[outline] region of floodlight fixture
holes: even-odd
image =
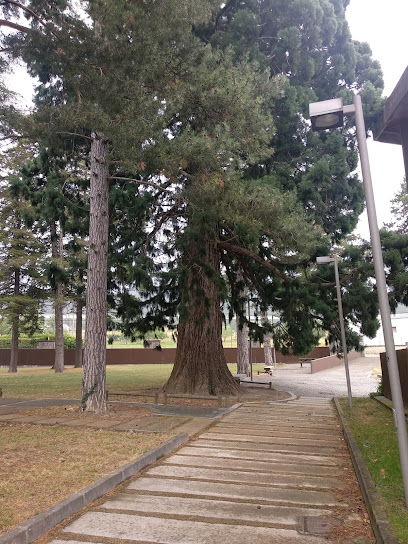
[[[318,131],[341,127],[343,126],[343,98],[336,98],[334,99],[309,104],[309,112],[312,124],[312,131]]]

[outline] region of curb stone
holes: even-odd
[[[0,544],[29,544],[39,538],[56,525],[102,496],[127,479],[169,453],[173,450],[189,441],[188,433],[181,433],[138,457],[133,461],[117,469],[108,475],[98,480],[67,498],[11,530],[0,537]]]
[[[352,434],[351,428],[346,420],[344,413],[339,403],[338,398],[333,398],[344,433],[353,465],[368,512],[375,537],[378,544],[399,544],[399,540],[396,537],[383,506],[375,484],[370,474],[357,444]]]

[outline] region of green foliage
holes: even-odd
[[[55,334],[47,334],[35,333],[31,336],[20,335],[19,342],[19,348],[22,349],[36,348],[38,342],[53,341],[55,340]],[[72,335],[64,334],[64,348],[69,349],[75,349],[75,339]],[[0,348],[5,349],[9,349],[11,346],[11,335],[0,335]]]

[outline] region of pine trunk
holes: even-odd
[[[11,330],[11,349],[9,367],[9,372],[13,373],[17,372],[18,358],[19,336],[19,316],[18,312],[15,312],[12,317]],[[14,273],[14,295],[17,297],[20,293],[20,271],[18,268]]]
[[[84,361],[84,370],[81,408],[102,415],[106,413],[106,341],[107,319],[107,264],[109,227],[108,204],[108,142],[104,135],[93,133],[91,149],[90,188],[90,217],[86,309],[86,319]]]
[[[63,372],[64,370],[64,351],[63,328],[63,286],[56,279],[54,294],[55,335],[55,350],[54,369],[56,373]],[[55,223],[52,223],[51,228],[51,243],[52,257],[58,264],[62,257],[62,235],[57,235],[57,228]]]
[[[83,304],[82,299],[80,296],[77,300],[76,309],[76,334],[75,355],[75,359],[74,368],[82,368],[82,318]]]
[[[237,373],[249,375],[249,352],[248,331],[248,327],[245,323],[240,330],[239,323],[240,319],[237,315]]]
[[[243,324],[241,329],[241,319],[237,314],[236,318],[237,330],[237,373],[249,375],[250,370],[249,357],[248,327],[246,324]],[[247,287],[239,294],[243,298],[247,297]],[[242,276],[238,275],[237,279],[242,281]]]
[[[205,272],[205,268],[213,270],[217,279],[219,275],[219,254],[215,240],[207,234],[203,239],[204,248],[193,243],[190,247],[187,285],[188,299],[186,303],[188,319],[179,323],[177,348],[174,366],[170,377],[164,388],[165,391],[187,394],[202,394],[206,395],[229,394],[237,394],[238,388],[227,365],[222,344],[222,321],[218,289],[214,282]]]
[[[265,365],[270,366],[274,365],[273,364],[273,359],[271,343],[271,338],[269,333],[266,333],[263,338],[264,350]],[[262,312],[261,317],[261,319],[263,323],[268,321],[267,314],[264,312]]]

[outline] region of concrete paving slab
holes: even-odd
[[[338,459],[324,456],[315,456],[305,455],[301,456],[282,453],[268,452],[268,455],[260,455],[259,451],[244,450],[236,449],[227,449],[209,448],[193,446],[185,446],[179,452],[184,455],[189,455],[199,457],[203,456],[210,457],[217,457],[237,459],[259,460],[266,459],[271,463],[274,462],[278,462],[291,463],[299,465],[309,465],[338,466]]]
[[[212,481],[227,483],[238,483],[265,486],[278,486],[294,488],[327,489],[341,489],[345,485],[338,479],[319,476],[313,476],[301,474],[293,475],[278,473],[249,472],[235,471],[228,469],[223,470],[198,467],[185,467],[164,465],[153,468],[147,471],[147,475],[154,476]]]
[[[300,439],[296,436],[279,437],[269,433],[257,434],[248,434],[244,431],[239,433],[237,431],[233,432],[233,431],[223,433],[220,429],[214,429],[214,430],[200,435],[200,438],[214,440],[238,440],[243,442],[277,444],[305,446],[315,446],[321,448],[328,448],[334,450],[342,446],[343,443],[338,436],[336,440],[324,439],[316,440],[314,437],[309,439],[302,438]]]
[[[186,422],[186,418],[182,417],[177,417],[169,416],[161,418],[157,417],[157,421],[149,425],[148,429],[152,431],[164,431],[162,432],[170,431],[178,427],[182,424]]]
[[[20,418],[22,417],[18,415],[18,412],[13,412],[15,413],[10,413],[2,415],[0,415],[0,422],[2,421],[6,422],[8,421],[12,421]]]
[[[275,415],[263,415],[255,414],[252,416],[240,417],[236,415],[226,418],[227,421],[232,421],[236,422],[238,421],[249,422],[253,421],[259,423],[277,424],[286,423],[299,426],[300,427],[332,428],[336,428],[338,424],[336,419],[327,417],[317,418],[310,415],[306,415],[297,417],[293,417],[289,414]]]
[[[297,429],[296,430],[291,426],[286,427],[274,425],[275,424],[269,425],[262,423],[247,423],[239,425],[238,422],[234,423],[227,421],[221,421],[211,431],[220,433],[227,432],[233,432],[239,429],[242,433],[250,435],[267,434],[265,433],[271,434],[274,436],[295,436],[299,438],[307,439],[310,437],[316,440],[323,440],[340,441],[339,428],[328,430],[316,430],[309,432],[307,432]]]
[[[251,440],[245,440],[245,436],[241,441],[241,437],[233,435],[225,435],[224,439],[215,437],[211,440],[202,439],[195,445],[213,448],[221,447],[224,448],[238,448],[244,450],[250,449],[251,451],[268,452],[272,451],[277,452],[297,453],[300,455],[320,455],[339,456],[343,454],[343,452],[337,448],[333,448],[320,446],[309,446],[305,445],[299,446],[293,445],[289,443],[276,444],[272,441],[268,442],[267,440],[254,440],[252,443]]]
[[[166,478],[151,478],[143,476],[130,483],[127,489],[137,491],[200,496],[217,497],[228,499],[248,499],[273,503],[319,507],[327,508],[342,505],[333,495],[327,492],[298,489],[284,489],[276,487],[263,487],[247,485],[227,484],[216,482],[208,482],[181,480]]]
[[[194,418],[189,420],[177,428],[177,432],[186,432],[191,437],[204,430],[213,424],[213,420],[209,419],[203,419]]]
[[[88,536],[120,539],[124,540],[166,544],[213,544],[217,542],[228,542],[228,544],[279,544],[328,544],[329,540],[309,535],[302,535],[293,530],[249,526],[243,525],[215,524],[202,522],[159,518],[124,514],[116,514],[96,512],[89,512],[69,525],[64,532],[75,533]]]
[[[287,506],[259,505],[255,503],[248,503],[224,501],[196,498],[191,498],[143,495],[121,493],[103,504],[103,509],[114,510],[127,510],[142,513],[187,515],[196,517],[229,520],[235,520],[241,524],[245,521],[297,527],[300,517],[318,517],[330,514],[330,510],[306,508]]]
[[[247,471],[262,471],[265,475],[269,472],[275,473],[294,474],[298,473],[308,475],[313,475],[331,477],[340,476],[344,470],[337,466],[307,465],[288,464],[284,462],[272,462],[268,461],[224,458],[206,457],[200,457],[178,454],[174,454],[163,462],[165,464],[172,464],[180,466],[195,466]]]
[[[279,452],[296,453],[300,455],[319,455],[317,456],[325,455],[331,457],[337,457],[343,454],[343,452],[338,450],[330,450],[317,446],[312,446],[308,447],[308,445],[296,446],[281,444],[273,444],[253,442],[248,442],[236,440],[205,440],[200,438],[195,444],[197,447],[229,449],[231,448],[243,450],[243,451],[247,450],[260,453],[263,457],[267,457],[270,452]]]
[[[81,419],[65,421],[60,425],[69,426],[73,426],[75,425],[90,428],[100,429],[98,428],[108,429],[114,427],[118,424],[118,422],[112,421],[104,421],[99,418],[94,419]],[[83,423],[82,425],[78,422],[82,421]]]

